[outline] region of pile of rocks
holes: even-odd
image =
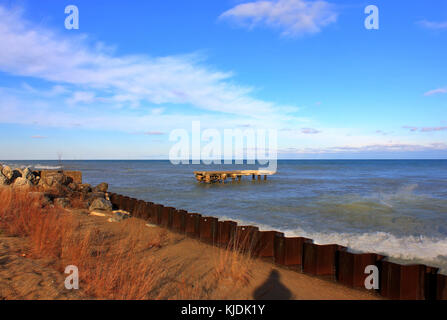
[[[40,177],[37,171],[33,171],[28,168],[23,169],[23,170],[19,168],[13,169],[8,166],[4,166],[0,165],[0,186],[13,185],[19,187],[37,185],[39,182]]]
[[[76,199],[77,205],[91,211],[95,210],[112,211],[112,204],[108,196],[108,183],[102,183],[94,187],[89,184],[76,183],[72,177],[66,175],[63,171],[47,172],[43,175],[41,171],[34,171],[29,168],[21,169],[19,168],[13,169],[8,166],[0,166],[0,187],[8,187],[24,189],[25,188],[34,193],[39,193],[45,201],[43,205],[52,205],[65,208],[70,207]]]

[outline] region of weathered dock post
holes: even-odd
[[[232,181],[235,182],[237,177],[238,182],[240,182],[242,176],[252,176],[252,180],[255,181],[257,175],[257,180],[260,181],[262,180],[262,175],[264,175],[264,180],[267,180],[267,175],[272,175],[276,173],[276,172],[264,170],[233,170],[231,171],[194,171],[195,178],[199,182],[210,184],[211,183],[225,183],[227,179],[231,177]]]

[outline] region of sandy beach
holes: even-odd
[[[138,255],[141,259],[148,258],[156,260],[161,271],[152,292],[148,293],[148,298],[165,299],[299,299],[311,300],[324,299],[360,300],[381,299],[378,296],[358,290],[348,288],[336,283],[281,268],[261,260],[249,259],[229,253],[224,249],[214,247],[157,227],[147,227],[144,221],[132,218],[119,223],[110,223],[105,217],[89,216],[87,212],[80,210],[65,210],[60,213],[70,215],[83,226],[84,231],[95,229],[108,235],[108,241],[115,241],[128,231],[137,229],[142,230],[139,240],[148,243],[162,235],[162,241],[159,247],[142,250]],[[47,257],[35,258],[29,254],[29,239],[25,238],[7,236],[2,233],[0,237],[0,299],[103,299],[111,296],[93,296],[82,289],[82,271],[80,271],[81,285],[79,290],[68,291],[64,287],[65,275],[57,269],[60,261]]]
[[[348,288],[337,283],[282,268],[270,262],[258,259],[234,249],[219,248],[171,231],[130,216],[124,211],[103,210],[100,206],[109,203],[105,183],[92,189],[89,185],[78,185],[58,172],[46,177],[36,184],[2,186],[0,192],[0,299],[197,299],[282,299],[331,299],[354,300],[377,299],[381,297],[365,291]],[[64,271],[67,265],[76,265],[79,269],[79,290],[67,290],[64,285],[65,277]],[[53,185],[48,185],[50,179]]]

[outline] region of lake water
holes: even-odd
[[[387,255],[399,262],[423,263],[441,267],[443,273],[447,273],[447,160],[278,160],[278,173],[265,181],[253,182],[250,177],[243,177],[241,183],[233,183],[206,185],[197,183],[193,174],[194,170],[225,170],[254,168],[250,166],[224,165],[220,166],[190,165],[173,165],[168,161],[126,161],[22,161],[2,161],[13,166],[31,166],[37,168],[57,168],[62,164],[65,170],[82,170],[84,182],[95,185],[101,182],[109,183],[110,191],[133,197],[224,219],[231,219],[241,223],[258,225],[262,230],[276,230],[285,232],[289,236],[302,236],[312,238],[319,244],[335,243],[347,246],[353,250],[375,252]]]

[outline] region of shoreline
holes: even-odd
[[[446,298],[445,276],[437,275],[437,269],[423,265],[404,266],[386,261],[385,257],[372,253],[359,254],[348,252],[346,247],[335,245],[316,245],[312,240],[299,237],[285,237],[283,233],[275,231],[260,231],[256,226],[239,226],[234,221],[221,221],[213,217],[205,217],[201,215],[108,192],[108,185],[104,183],[94,188],[82,183],[82,173],[66,172],[70,181],[61,171],[53,170],[40,175],[38,186],[43,187],[50,179],[55,185],[45,192],[55,188],[56,192],[69,193],[73,199],[77,197],[88,204],[90,214],[97,209],[107,211],[108,222],[116,222],[117,213],[111,211],[117,209],[127,211],[130,216],[149,223],[152,228],[160,228],[175,235],[197,242],[197,240],[214,249],[240,253],[277,270],[281,274],[286,271],[287,283],[309,278],[335,284],[334,291],[348,289],[358,293],[364,299],[370,296],[374,298],[407,299],[425,299],[430,300]],[[369,265],[376,265],[380,274],[380,289],[372,293],[364,290],[365,268]],[[96,199],[91,198],[98,197],[102,205],[110,201],[110,208],[91,208]],[[190,245],[188,253],[198,249],[197,245]],[[57,196],[53,196],[52,202],[61,202]]]
[[[251,226],[239,226],[233,221],[220,221],[214,217],[204,217],[197,213],[189,213],[185,211],[112,193],[110,197],[113,205],[151,223],[179,233],[184,233],[203,242],[219,247],[231,245],[231,241],[242,242],[242,248],[247,249],[244,244],[248,242],[250,248],[260,250],[254,254],[260,258],[270,260],[274,265],[293,270],[299,274],[303,274],[338,282],[344,286],[364,290],[364,282],[368,274],[365,274],[365,268],[372,265],[376,266],[379,272],[379,288],[374,292],[384,298],[407,300],[447,300],[447,276],[438,274],[438,268],[420,264],[410,265],[403,265],[387,261],[387,257],[374,253],[353,253],[348,251],[346,247],[337,244],[321,245],[315,244],[312,239],[297,237],[285,237],[282,232],[274,231],[259,231],[259,227]]]

